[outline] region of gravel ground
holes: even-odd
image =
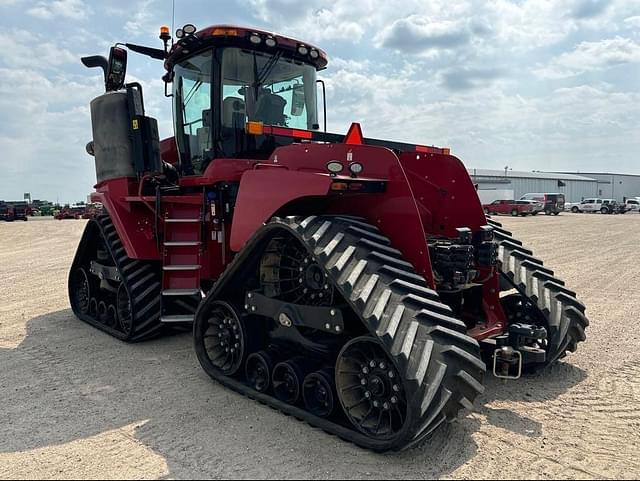
[[[66,292],[67,271],[85,222],[43,220],[0,224],[0,478],[313,478],[489,478],[636,478],[640,477],[640,264],[636,260],[640,230],[640,216],[565,215],[558,217],[502,218],[503,222],[578,292],[592,322],[587,341],[576,354],[541,375],[510,383],[488,378],[486,392],[472,414],[442,430],[426,447],[399,454],[377,455],[364,451],[211,383],[198,365],[188,333],[137,345],[122,344],[76,320],[68,307]]]

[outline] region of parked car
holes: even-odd
[[[520,200],[533,200],[542,203],[544,207],[544,211],[546,215],[559,215],[564,209],[566,200],[564,194],[560,193],[529,193],[522,196]]]
[[[640,200],[637,198],[633,198],[631,199],[626,199],[625,204],[627,211],[640,212]]]
[[[625,214],[627,211],[626,204],[622,204],[618,203],[616,199],[603,199],[603,206],[601,210],[601,214]]]
[[[620,204],[614,199],[588,198],[579,203],[571,206],[571,211],[575,213],[583,212],[590,213],[594,213],[599,212],[603,214],[617,214],[621,213],[623,214],[627,212],[627,208],[625,204]]]
[[[570,203],[566,203],[565,206],[565,211],[570,212],[578,213],[580,212],[580,208],[581,202],[572,202]]]
[[[585,212],[589,213],[598,212],[602,211],[603,205],[603,199],[593,198],[587,198],[572,207],[572,212],[576,213]]]
[[[521,204],[530,205],[533,207],[533,211],[530,215],[538,215],[539,213],[544,211],[544,204],[538,201],[530,200],[519,200],[514,202],[518,203],[516,204]]]
[[[489,204],[483,206],[486,214],[509,214],[515,217],[520,216],[534,215],[539,212],[536,203],[532,203],[527,201],[503,200],[497,200]]]

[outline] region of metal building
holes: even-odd
[[[468,169],[473,181],[478,187],[478,191],[513,191],[515,200],[528,193],[564,193],[567,202],[578,202],[587,197],[599,196],[599,181],[587,176],[571,174],[557,173],[530,172],[506,170],[474,169]]]
[[[631,198],[640,196],[640,175],[608,173],[581,173],[578,175],[583,175],[597,180],[598,184],[597,191],[595,196],[607,199],[615,199],[619,202],[624,202],[627,198]]]

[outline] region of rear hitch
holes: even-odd
[[[521,377],[524,365],[537,364],[544,364],[546,361],[546,351],[541,347],[541,343],[547,339],[547,332],[545,328],[523,324],[514,324],[509,326],[508,333],[495,339],[497,348],[494,352],[494,373],[495,377],[503,379],[518,379]]]
[[[520,379],[522,375],[523,361],[523,357],[521,352],[516,350],[509,346],[505,346],[495,350],[494,355],[493,373],[496,378],[512,380]]]

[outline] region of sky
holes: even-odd
[[[610,171],[640,174],[640,0],[494,0],[490,1],[394,0],[175,0],[175,28],[191,22],[200,28],[221,23],[248,25],[298,38],[323,48],[330,56],[329,68],[319,75],[327,81],[328,130],[343,133],[353,121],[361,122],[365,136],[447,147],[470,168],[567,171]],[[29,191],[34,198],[72,202],[85,199],[95,182],[93,159],[86,154],[85,145],[91,138],[89,102],[104,91],[100,71],[83,68],[80,56],[106,53],[115,42],[132,42],[160,48],[159,26],[172,24],[172,0],[112,0],[106,3],[84,0],[0,0],[0,199],[16,200]],[[158,118],[162,137],[172,136],[170,101],[164,97],[161,62],[130,53],[128,80],[144,83],[148,114]]]

